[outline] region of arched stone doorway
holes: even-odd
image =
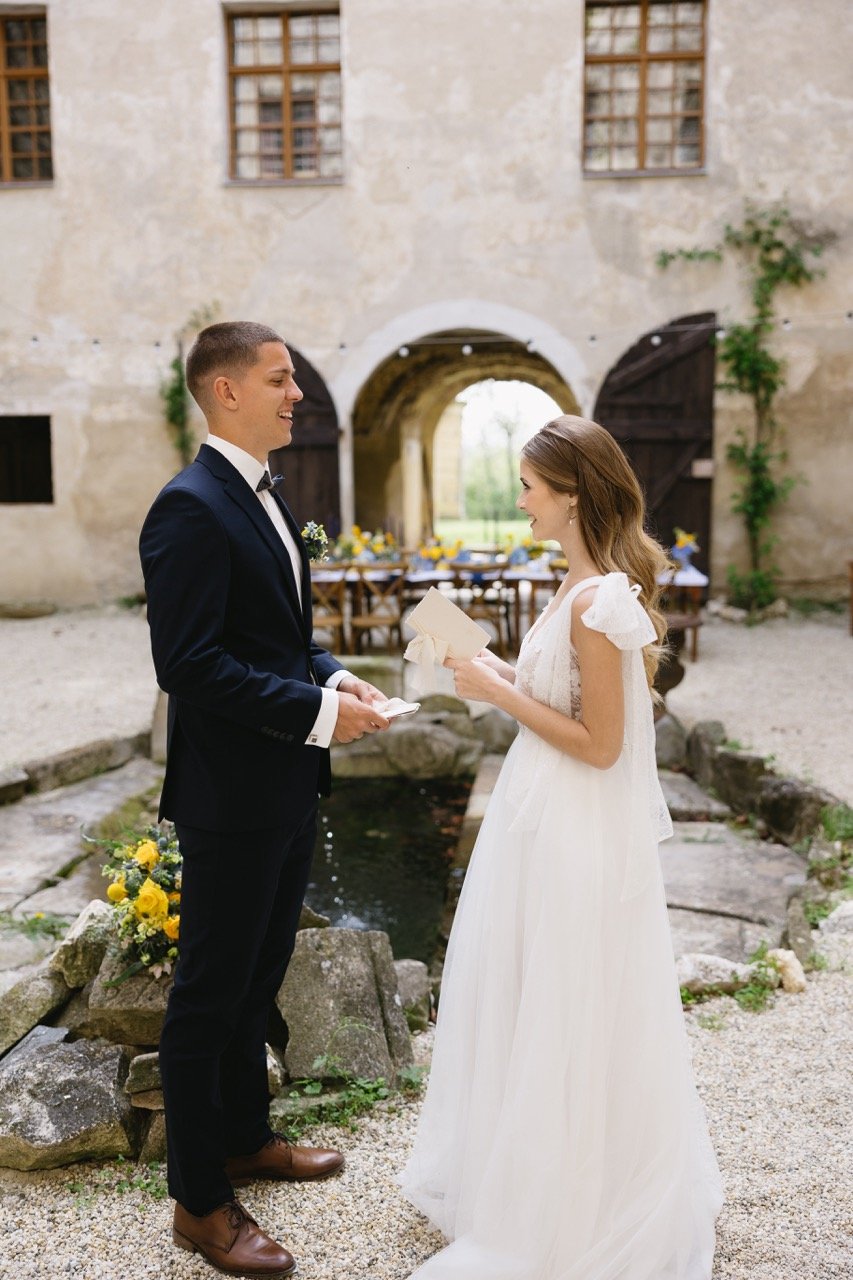
[[[321,375],[297,349],[288,345],[294,363],[295,379],[303,394],[303,399],[296,408],[292,443],[284,449],[274,451],[269,457],[272,473],[281,472],[287,476],[286,492],[288,504],[300,526],[310,519],[322,523],[330,537],[336,537],[340,530],[339,440],[340,434],[336,409],[329,391]]]
[[[459,328],[427,333],[400,346],[377,366],[357,394],[352,414],[352,435],[356,518],[362,526],[391,528],[407,546],[414,545],[433,528],[431,463],[433,438],[444,408],[466,387],[488,378],[529,382],[551,395],[565,413],[580,411],[572,390],[552,364],[536,351],[534,344],[522,342],[502,332]]]

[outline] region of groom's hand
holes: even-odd
[[[366,733],[372,733],[389,727],[390,721],[374,708],[371,702],[361,700],[350,692],[342,691],[340,684],[337,690],[339,706],[337,721],[332,739],[343,744],[360,738]],[[341,684],[353,682],[345,681]]]
[[[348,675],[338,683],[337,688],[342,691],[354,695],[359,701],[372,706],[376,703],[384,706],[390,699],[376,687],[370,683],[354,676]]]

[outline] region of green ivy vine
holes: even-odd
[[[192,460],[195,444],[190,424],[190,397],[186,383],[184,367],[184,340],[187,333],[199,330],[212,321],[218,305],[214,303],[202,307],[193,312],[176,335],[176,353],[169,365],[169,376],[160,383],[160,394],[164,409],[164,415],[170,431],[171,438],[180,458],[182,466],[188,465]]]
[[[741,429],[727,448],[727,458],[740,476],[740,486],[733,496],[732,510],[743,518],[747,537],[750,569],[743,575],[731,564],[727,571],[730,602],[754,612],[773,602],[778,592],[779,569],[770,559],[777,540],[768,533],[773,516],[797,482],[795,477],[781,474],[788,457],[776,447],[777,425],[774,410],[776,398],[785,385],[785,364],[771,350],[771,339],[776,327],[775,303],[778,290],[784,287],[802,288],[821,274],[809,261],[819,256],[828,238],[810,234],[797,224],[784,205],[762,210],[747,203],[742,225],[726,225],[721,243],[714,247],[659,252],[656,263],[663,270],[676,260],[722,262],[726,251],[737,253],[745,264],[749,279],[752,313],[746,322],[727,324],[716,345],[724,376],[717,387],[747,395],[751,400],[755,419],[751,436]]]

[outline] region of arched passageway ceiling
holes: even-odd
[[[561,376],[547,360],[521,343],[502,334],[476,330],[456,330],[427,335],[410,344],[406,356],[395,353],[380,364],[358,392],[353,413],[353,433],[355,440],[381,437],[398,428],[403,421],[417,416],[426,434],[434,427],[442,410],[458,393],[474,383],[488,379],[523,381],[539,387],[553,398],[564,412],[580,412],[574,394]],[[471,346],[470,355],[462,355],[462,346]]]

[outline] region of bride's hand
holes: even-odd
[[[461,698],[478,701],[493,702],[496,694],[504,683],[500,675],[478,657],[465,661],[447,658],[444,665],[453,671],[456,694]]]

